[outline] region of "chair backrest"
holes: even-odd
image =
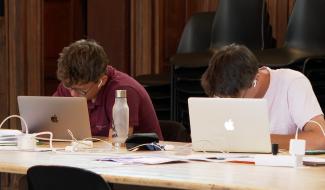
[[[296,0],[290,17],[287,30],[285,46],[287,47],[303,49],[314,50],[325,49],[325,22],[321,19],[325,18],[325,0]]]
[[[196,13],[192,15],[186,24],[184,29],[178,46],[177,53],[203,52],[204,51],[208,50],[210,45],[210,37],[212,25],[213,17],[214,19],[215,12],[206,12],[202,13]]]
[[[263,36],[264,23],[263,25],[264,17],[264,11],[265,1],[263,0],[219,0],[219,4],[213,23],[211,37],[211,48],[218,48],[232,43],[236,43],[245,45],[251,49],[263,49],[264,45]]]
[[[314,91],[320,105],[324,113],[325,109],[325,57],[320,57],[318,58],[309,58],[304,61],[304,63],[302,71],[310,81],[312,85]]]
[[[180,123],[176,121],[166,120],[159,120],[160,127],[165,141],[185,142],[190,142],[190,136],[185,127]]]
[[[79,168],[70,167],[64,166],[34,166],[28,169],[27,174],[28,186],[30,190],[62,190],[67,189],[90,190],[111,190],[110,186],[106,183],[102,177],[97,174],[90,171]]]

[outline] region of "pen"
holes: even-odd
[[[207,159],[220,160],[232,159],[241,158],[252,158],[249,156],[234,156],[230,157],[207,157]]]
[[[228,161],[226,162],[235,163],[248,164],[255,164],[255,162],[251,161],[242,161],[230,160],[232,161]]]

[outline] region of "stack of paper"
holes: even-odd
[[[17,140],[18,136],[22,134],[22,132],[18,130],[6,129],[0,129],[0,146],[17,146]]]

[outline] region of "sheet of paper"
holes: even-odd
[[[115,162],[125,164],[145,164],[152,165],[157,164],[176,163],[188,162],[187,160],[176,158],[164,156],[133,156],[127,155],[129,156],[114,156],[98,159],[96,160],[98,161],[102,161]]]

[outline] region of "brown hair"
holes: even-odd
[[[202,76],[201,80],[201,84],[206,94],[211,97],[215,96],[226,97],[238,97],[241,91],[250,88],[255,77],[258,71],[258,63],[257,59],[251,51],[243,45],[231,44],[220,49],[216,50],[209,62],[209,66],[205,72]]]
[[[71,44],[63,49],[58,60],[57,78],[64,83],[65,86],[69,87],[75,84],[84,84],[90,82],[97,82],[103,73],[104,74],[106,72],[106,68],[109,62],[107,55],[104,50],[99,44],[92,40],[86,40],[82,39]]]

